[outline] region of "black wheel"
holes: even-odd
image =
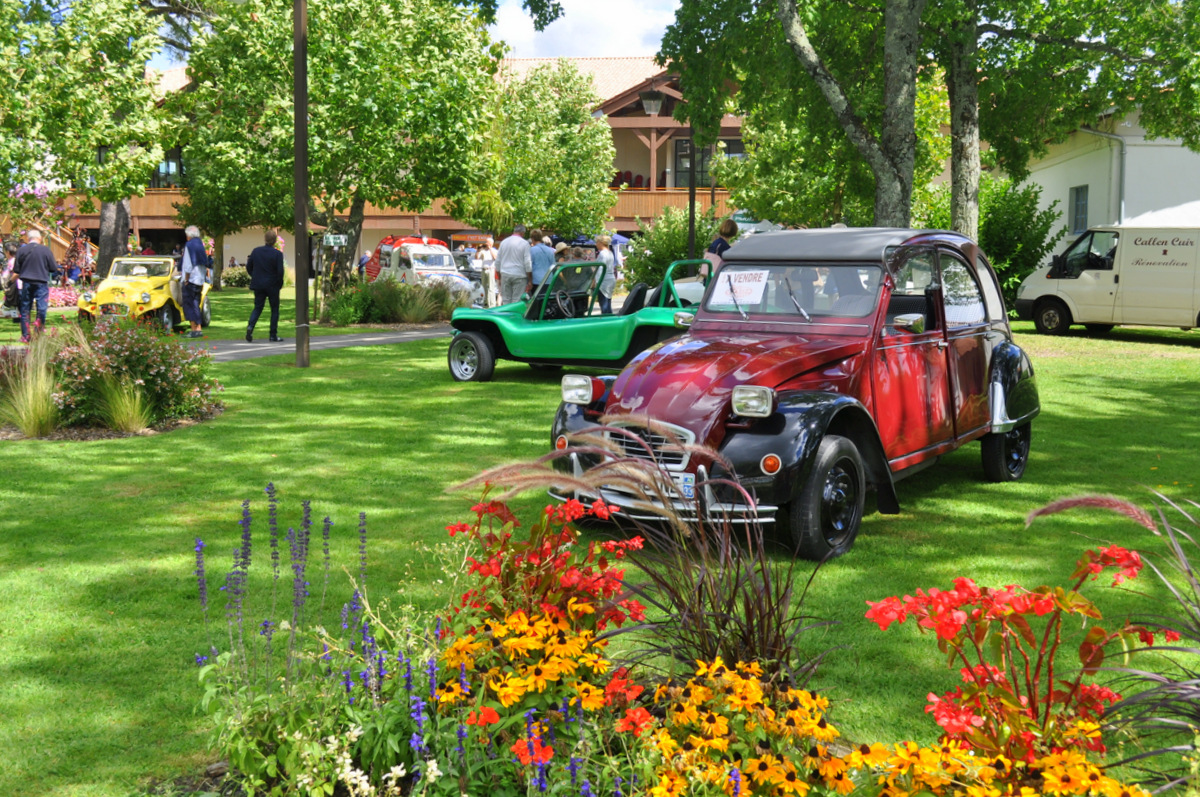
[[[207,328],[210,324],[212,319],[210,303],[208,297],[205,297],[200,308],[201,312],[201,328]]]
[[[986,478],[993,482],[1001,482],[1014,481],[1021,478],[1026,468],[1030,451],[1031,437],[1031,425],[1027,423],[1006,433],[994,433],[984,436],[981,441],[982,462]]]
[[[559,290],[552,295],[555,305],[561,318],[574,318],[575,310],[574,304],[569,294],[564,290]]]
[[[1097,335],[1103,335],[1109,333],[1114,328],[1114,324],[1085,324],[1085,328],[1090,334]]]
[[[1042,334],[1057,335],[1066,334],[1072,322],[1070,312],[1063,303],[1055,299],[1048,299],[1039,303],[1034,313],[1035,328]]]
[[[484,334],[474,331],[458,333],[452,341],[448,353],[448,363],[451,374],[456,381],[489,381],[494,373],[495,358],[492,344]]]
[[[176,322],[173,311],[169,304],[164,304],[155,314],[155,320],[165,331],[169,333],[173,331]]]
[[[789,514],[790,528],[797,555],[817,561],[841,555],[852,546],[863,518],[866,486],[862,458],[853,442],[843,437],[829,434],[821,441],[815,461],[798,499],[792,503]]]

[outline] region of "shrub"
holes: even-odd
[[[649,224],[638,218],[639,235],[631,243],[624,265],[625,279],[628,285],[644,282],[652,286],[659,284],[665,276],[671,262],[688,258],[688,213],[686,208],[668,208]],[[720,221],[715,216],[715,211],[711,208],[703,212],[697,212],[695,225],[696,257],[702,258],[707,247],[716,236]]]
[[[59,409],[54,399],[54,371],[52,363],[61,343],[58,334],[37,334],[26,352],[19,354],[7,353],[4,358],[4,372],[5,389],[0,392],[0,419],[15,426],[27,437],[43,437],[58,428],[61,419]]]
[[[384,279],[362,285],[350,284],[334,295],[328,303],[324,319],[338,326],[362,323],[422,323],[449,319],[455,308],[469,303],[469,297],[463,292],[453,290],[445,284],[437,281],[417,286]]]
[[[244,266],[227,266],[223,269],[221,280],[223,286],[228,287],[248,288],[252,278]]]
[[[1017,184],[1008,179],[986,177],[980,180],[979,202],[980,208],[979,241],[999,279],[1010,314],[1014,312],[1016,292],[1021,282],[1043,262],[1066,232],[1065,227],[1051,234],[1061,215],[1057,200],[1048,209],[1038,210],[1042,187],[1031,183]],[[926,202],[913,210],[913,224],[931,228],[951,229],[950,188],[947,184],[931,192]]]
[[[131,433],[141,432],[149,427],[154,419],[142,388],[128,378],[109,376],[102,379],[99,386],[98,414],[105,426],[114,430]]]
[[[152,423],[181,418],[198,417],[210,411],[218,404],[212,395],[223,388],[208,373],[212,358],[208,351],[187,346],[152,324],[131,322],[123,319],[105,319],[82,330],[77,338],[63,347],[53,359],[60,384],[55,399],[68,425],[103,423],[107,406],[103,394],[105,379],[114,377],[137,387],[142,393]]]

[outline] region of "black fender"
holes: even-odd
[[[603,414],[617,375],[595,377],[604,383],[604,390],[602,395],[592,403],[585,405],[561,402],[556,412],[552,425],[550,440],[551,449],[555,448],[555,441],[562,435],[570,436],[591,428],[599,427],[599,419]],[[561,457],[554,460],[554,469],[566,472],[570,470],[570,463],[567,458]],[[598,457],[585,457],[581,460],[584,468],[599,464]]]
[[[826,391],[797,391],[780,393],[775,413],[742,429],[730,429],[719,453],[733,466],[743,487],[754,492],[761,502],[780,505],[797,499],[815,459],[821,441],[828,433],[851,439],[862,456],[867,484],[877,492],[877,507],[882,514],[896,514],[900,510],[892,476],[876,425],[865,407],[852,397]],[[770,476],[763,474],[759,463],[765,455],[774,453],[784,461],[779,474]],[[724,475],[721,468],[714,466],[714,476]]]
[[[1013,342],[1005,341],[994,348],[991,356],[989,380],[989,402],[991,417],[991,431],[1001,433],[1010,431],[1017,426],[1029,422],[1040,412],[1040,401],[1033,366],[1027,354]]]

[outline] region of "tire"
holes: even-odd
[[[1103,335],[1111,332],[1115,325],[1111,324],[1085,324],[1085,327],[1088,332],[1093,335]]]
[[[811,470],[798,498],[792,502],[789,514],[790,529],[797,554],[803,558],[820,561],[842,555],[850,549],[857,535],[864,513],[866,485],[862,458],[853,442],[841,436],[827,435],[821,442]]]
[[[474,331],[458,333],[451,342],[448,352],[448,365],[452,377],[458,382],[476,381],[483,382],[490,381],[494,372],[495,358],[493,347],[490,341],[484,334]]]
[[[1034,312],[1034,320],[1036,329],[1042,334],[1055,335],[1063,335],[1067,333],[1072,322],[1070,312],[1064,304],[1056,299],[1048,299],[1039,303]]]
[[[1031,445],[1031,425],[1027,423],[1006,433],[990,433],[981,439],[981,451],[983,468],[987,480],[993,482],[1008,482],[1020,479],[1026,469]]]
[[[210,303],[208,297],[205,297],[201,306],[201,328],[207,328],[210,324],[212,319]]]
[[[165,304],[157,310],[154,317],[157,323],[168,333],[172,332],[175,326],[175,320],[173,311],[169,304]]]

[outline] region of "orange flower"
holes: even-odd
[[[492,707],[484,706],[479,709],[478,715],[475,711],[471,711],[465,724],[470,725],[477,725],[482,728],[499,722],[500,718],[497,712]]]

